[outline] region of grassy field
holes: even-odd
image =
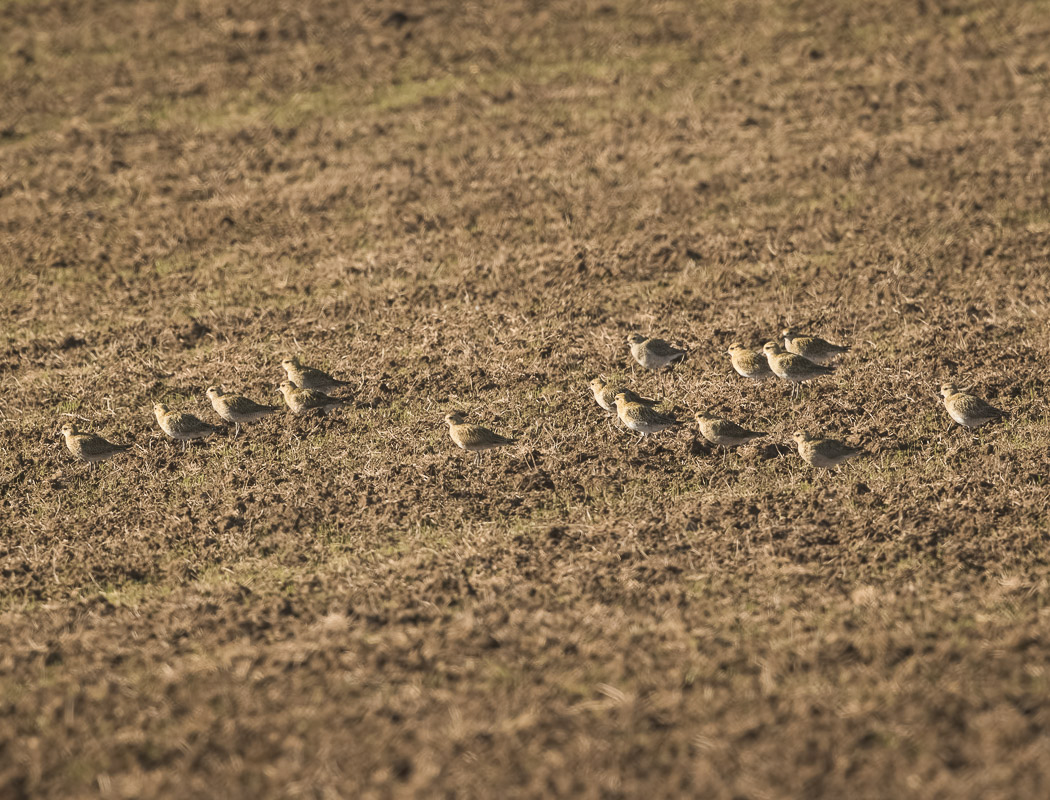
[[[385,797],[1030,798],[1050,797],[1050,577],[1047,394],[1050,306],[1050,2],[1017,0],[642,2],[411,3],[0,1],[0,586],[0,794],[4,797]],[[321,420],[280,415],[181,451],[156,428],[150,405],[158,400],[218,423],[203,394],[214,383],[272,404],[288,353],[351,381],[349,407]],[[640,442],[613,428],[586,388],[596,374],[619,375],[684,419],[708,407],[771,436],[725,458],[687,426]],[[792,401],[784,384],[754,385],[732,374],[725,348],[737,339],[757,348],[788,324],[854,346],[838,371]],[[838,472],[816,474],[785,443],[797,427],[843,438],[867,454]],[[1011,414],[974,434],[951,425],[936,392],[953,378]],[[475,465],[450,443],[442,417],[454,409],[519,441]],[[624,337],[636,330],[689,346],[690,358],[669,376],[632,370]],[[70,419],[134,450],[91,472],[64,449],[57,430]]]

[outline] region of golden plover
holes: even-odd
[[[841,442],[833,439],[814,437],[803,431],[796,431],[792,437],[797,444],[800,457],[812,466],[820,468],[832,468],[844,463],[862,454],[863,450],[848,446]]]
[[[704,438],[710,442],[728,449],[734,447],[746,444],[753,440],[768,435],[765,433],[748,430],[729,420],[715,416],[707,412],[699,412],[695,416],[700,431]]]
[[[203,421],[191,414],[183,412],[171,411],[165,403],[155,403],[153,407],[154,414],[158,424],[165,434],[172,438],[181,442],[183,451],[185,451],[188,441],[208,436],[219,431],[220,429]]]
[[[792,397],[797,396],[801,383],[824,375],[828,375],[835,371],[833,367],[817,364],[797,354],[787,353],[775,342],[770,341],[764,345],[763,350],[767,358],[770,368],[777,376],[794,384],[792,388]]]
[[[312,410],[320,409],[326,415],[347,402],[345,399],[331,397],[318,390],[300,388],[290,381],[286,380],[281,383],[278,389],[284,397],[286,403],[292,412],[297,415],[303,415],[308,413]]]
[[[817,364],[827,364],[832,362],[836,357],[849,351],[850,347],[832,344],[821,338],[812,336],[803,336],[793,329],[788,328],[781,332],[781,337],[784,341],[784,346],[788,352],[804,357]]]
[[[463,450],[475,453],[474,464],[480,463],[482,451],[513,444],[514,440],[496,433],[489,429],[482,426],[466,422],[464,416],[461,412],[452,412],[445,416],[444,421],[448,424],[450,437],[455,444]]]
[[[638,363],[647,369],[656,370],[681,362],[687,356],[687,351],[673,347],[667,342],[661,339],[646,337],[634,332],[627,337],[631,354]]]
[[[112,443],[100,436],[93,434],[80,432],[75,423],[67,423],[62,426],[61,431],[68,449],[77,458],[90,464],[90,469],[94,468],[95,463],[107,460],[119,453],[130,449],[131,445],[120,445]]]
[[[774,376],[764,353],[751,350],[746,348],[740,343],[733,343],[728,350],[734,370],[741,376],[757,381],[763,381]]]
[[[286,373],[288,380],[301,389],[311,390],[328,393],[349,385],[349,383],[337,379],[318,369],[302,365],[297,357],[283,359],[281,365]]]
[[[1005,412],[992,406],[985,401],[973,395],[960,391],[955,383],[945,382],[940,389],[940,393],[944,400],[945,408],[952,419],[959,424],[968,428],[975,428],[993,420],[1006,416]]]
[[[279,407],[259,404],[244,396],[228,394],[220,387],[213,386],[208,388],[206,393],[214,410],[221,418],[235,425],[235,436],[239,434],[241,424],[257,421],[277,411]]]
[[[616,413],[615,400],[616,394],[622,392],[627,398],[628,402],[636,402],[651,406],[658,406],[658,401],[643,398],[632,391],[618,384],[606,381],[599,377],[592,380],[589,385],[595,400],[601,408],[614,414]]]
[[[618,416],[625,426],[634,431],[639,433],[642,439],[649,434],[656,433],[681,424],[674,417],[660,413],[645,404],[630,401],[625,393],[621,391],[614,398]]]

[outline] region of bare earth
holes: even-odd
[[[155,2],[2,0],[0,4],[0,755],[0,797],[209,798],[1044,798],[1050,795],[1050,580],[1047,395],[1050,313],[1050,2],[1009,0],[499,3]],[[287,354],[349,380],[350,405],[323,419],[282,414],[191,446],[185,455],[157,429],[150,408],[157,400],[219,424],[203,393],[212,384],[273,404]],[[706,407],[771,436],[727,456],[699,441],[694,422],[639,442],[613,427],[586,387],[597,374],[618,375],[685,421]],[[732,374],[725,348],[737,339],[757,348],[789,324],[854,349],[795,402],[784,384],[754,385]],[[868,452],[839,471],[817,474],[786,443],[798,427],[823,432]],[[474,465],[450,443],[442,417],[452,409],[519,441]],[[671,375],[631,373],[625,338],[632,330],[662,336],[692,352]],[[1011,415],[972,433],[950,423],[936,392],[953,379]],[[134,449],[91,471],[65,451],[57,431],[67,420]]]

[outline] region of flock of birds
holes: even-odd
[[[775,341],[767,342],[759,352],[734,342],[727,350],[734,370],[741,376],[758,382],[775,376],[792,384],[792,397],[800,391],[801,384],[834,372],[833,360],[851,349],[788,329],[781,332],[784,346]],[[328,394],[349,385],[321,370],[303,365],[294,356],[280,362],[287,376],[278,388],[292,414],[330,413],[348,401]],[[623,385],[596,378],[589,384],[595,400],[602,409],[615,414],[625,427],[644,437],[681,425],[682,421],[656,410],[657,402],[642,397]],[[950,382],[942,384],[940,392],[948,415],[960,425],[973,429],[1006,414]],[[801,430],[792,435],[800,456],[813,467],[834,468],[862,454],[863,450]],[[217,416],[234,425],[238,436],[242,425],[260,420],[280,409],[276,406],[260,404],[244,396],[229,394],[214,385],[205,392]],[[458,410],[445,416],[451,440],[461,449],[474,453],[477,464],[483,451],[513,444],[514,440],[482,426],[468,422]],[[184,451],[188,442],[216,433],[221,429],[187,412],[171,410],[165,403],[154,403],[153,412],[158,425],[167,436],[181,442]],[[663,340],[632,333],[627,339],[631,355],[641,367],[654,371],[672,368],[684,360],[688,352]],[[73,423],[67,423],[60,429],[70,453],[93,466],[129,449],[130,445],[113,444],[97,434],[83,432]],[[728,449],[749,443],[768,434],[749,430],[729,420],[701,411],[695,417],[701,435],[712,444]]]
[[[834,373],[834,360],[849,351],[849,346],[837,345],[815,336],[803,336],[792,328],[781,331],[784,346],[775,341],[766,342],[761,351],[751,350],[735,342],[727,349],[733,369],[743,377],[759,382],[775,377],[792,384],[792,397],[796,397],[803,383]],[[604,410],[616,413],[623,424],[643,437],[682,424],[679,420],[654,410],[656,402],[640,397],[628,388],[596,378],[589,384],[595,399]],[[813,467],[824,468],[836,467],[862,454],[862,449],[851,447],[838,440],[798,430],[792,436],[800,457]],[[947,381],[939,388],[946,410],[953,421],[967,428],[975,428],[1006,414],[972,394],[960,391],[956,384]],[[701,410],[694,416],[700,433],[708,442],[727,450],[769,435],[747,429],[732,421]],[[664,341],[632,333],[628,338],[631,354],[637,363],[652,370],[670,367],[684,360],[687,352]]]

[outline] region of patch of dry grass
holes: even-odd
[[[5,796],[333,795],[835,797],[1043,797],[1046,772],[1047,423],[1043,367],[1048,328],[1046,3],[920,3],[552,4],[463,9],[423,3],[395,10],[331,3],[201,3],[4,3],[0,146],[0,368],[7,390],[0,404],[0,742],[0,788]],[[353,381],[351,406],[325,420],[273,418],[180,452],[156,430],[149,408],[158,399],[213,419],[203,391],[214,383],[270,403],[288,352]],[[685,419],[704,406],[771,433],[765,447],[720,456],[687,427],[640,443],[610,426],[585,386],[598,373],[623,374]],[[732,340],[759,346],[788,323],[855,346],[838,371],[791,402],[784,387],[738,381],[723,353]],[[816,475],[782,444],[801,425],[845,437],[870,453],[839,473]],[[971,385],[1012,417],[975,435],[949,427],[935,389],[948,376]],[[453,407],[521,441],[475,468],[449,442],[441,417]],[[623,341],[632,329],[665,335],[693,349],[671,377],[635,374]],[[70,459],[56,434],[66,414],[134,450],[92,472]]]

